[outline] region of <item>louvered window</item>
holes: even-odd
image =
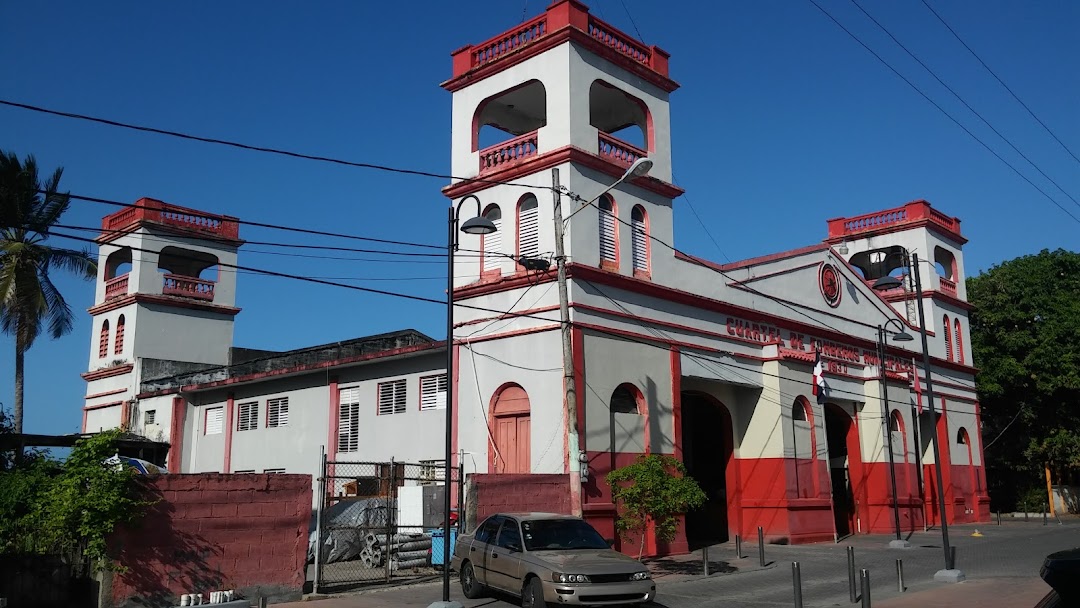
[[[359,388],[354,387],[340,390],[339,407],[338,452],[358,452],[359,412],[360,408],[359,397]]]
[[[206,412],[205,434],[208,435],[221,434],[223,431],[223,418],[224,411],[222,407],[218,407],[214,408],[210,408]]]
[[[378,415],[385,415],[403,413],[406,411],[406,380],[402,379],[378,384]]]
[[[99,339],[99,358],[104,358],[108,355],[109,349],[109,324],[108,320],[105,320],[101,327]]]
[[[518,256],[536,257],[539,253],[538,202],[534,195],[528,194],[520,204],[519,208],[518,227],[519,231],[518,238]]]
[[[500,265],[502,249],[502,217],[500,208],[492,205],[484,215],[496,226],[496,231],[492,233],[484,235],[481,240],[483,253],[482,255],[484,271],[490,271],[498,269]]]
[[[949,317],[946,314],[943,318],[943,331],[946,348],[946,357],[948,361],[953,361],[953,345],[951,331],[951,326]]]
[[[272,399],[267,401],[268,415],[268,422],[267,426],[271,428],[288,426],[289,422],[289,408],[288,397]]]
[[[144,424],[147,425],[156,424],[156,410],[147,410],[144,415]]]
[[[647,225],[644,211],[639,205],[633,208],[631,219],[632,229],[632,258],[634,271],[649,271]]]
[[[122,354],[124,346],[125,326],[125,315],[120,315],[118,319],[115,334],[114,355],[118,355]]]
[[[243,431],[258,429],[258,416],[259,406],[258,402],[243,403],[238,405],[237,431]]]
[[[616,233],[614,209],[612,200],[609,197],[605,196],[599,200],[599,237],[600,257],[601,261],[612,262],[617,262]]]
[[[264,474],[283,474],[286,472],[286,468],[274,468],[270,469],[264,469]]]
[[[958,318],[954,320],[955,355],[956,359],[960,364],[965,362],[964,356],[962,332],[960,320]]]
[[[437,409],[445,409],[447,400],[447,377],[444,373],[443,375],[426,377],[420,378],[421,394],[421,402],[420,407],[421,411]]]

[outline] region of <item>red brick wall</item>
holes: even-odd
[[[468,501],[469,521],[466,528],[470,529],[487,517],[497,512],[539,512],[570,513],[569,476],[562,474],[470,474],[468,478],[469,490]]]
[[[305,567],[312,498],[312,480],[310,475],[257,474],[195,474],[158,476],[143,480],[142,490],[149,499],[158,501],[138,524],[118,531],[109,543],[116,557],[129,571],[115,574],[102,596],[111,599],[111,605],[177,606],[179,594],[202,593],[206,603],[210,591],[233,589],[248,598],[300,599],[305,579]]]

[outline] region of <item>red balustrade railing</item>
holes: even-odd
[[[124,274],[108,280],[105,283],[105,300],[127,295],[129,282],[129,274]]]
[[[588,24],[588,34],[606,46],[644,65],[652,67],[652,53],[649,48],[605,22],[590,16]]]
[[[944,277],[939,277],[940,291],[948,295],[955,297],[957,296],[957,283]]]
[[[538,154],[538,131],[533,131],[510,140],[484,149],[479,152],[479,170],[481,174],[487,173],[498,169],[517,164]]]
[[[215,282],[201,279],[194,277],[166,274],[163,278],[163,294],[190,298],[209,301],[213,300],[214,296]]]
[[[621,165],[628,167],[633,164],[636,160],[647,156],[647,152],[603,132],[598,132],[598,155],[601,157]]]
[[[849,218],[828,219],[829,235],[830,239],[838,239],[850,235],[866,232],[870,232],[910,223],[927,222],[938,225],[947,231],[960,237],[960,220],[946,215],[932,208],[926,200],[920,200],[907,203],[901,207],[890,209]]]
[[[487,63],[536,41],[538,39],[548,33],[546,13],[514,29],[472,47],[471,52],[471,66],[475,67]]]
[[[105,217],[102,221],[102,229],[105,237],[114,236],[116,232],[125,229],[135,222],[142,221],[178,227],[185,230],[211,234],[227,238],[239,239],[239,224],[235,217],[207,213],[192,209],[168,204],[154,199],[143,198],[138,200],[135,205]]]

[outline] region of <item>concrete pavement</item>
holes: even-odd
[[[978,606],[982,608],[1022,608],[1033,605],[1050,590],[1037,576],[1044,556],[1054,551],[1080,546],[1080,522],[1068,521],[1044,526],[1039,522],[1009,522],[1002,525],[957,526],[950,529],[950,540],[957,549],[957,565],[970,579],[964,583],[949,585],[933,581],[933,574],[945,565],[939,530],[911,534],[911,549],[888,549],[889,536],[856,536],[833,543],[800,546],[766,545],[766,567],[759,566],[757,546],[744,544],[742,558],[735,557],[733,542],[710,548],[710,577],[702,576],[701,552],[648,562],[658,586],[658,601],[649,608],[701,608],[718,607],[773,608],[793,606],[791,562],[799,561],[802,575],[804,604],[807,608],[849,605],[845,547],[855,547],[857,567],[869,570],[874,605],[890,608],[933,608],[937,606]],[[427,583],[405,587],[369,591],[321,600],[302,608],[356,608],[425,607],[442,596],[440,583]],[[507,608],[517,604],[511,597],[464,601],[455,577],[451,588],[452,598],[463,602],[467,608]],[[896,559],[903,559],[906,591],[902,593],[897,590]],[[971,536],[977,527],[984,536]]]

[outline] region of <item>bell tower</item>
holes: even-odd
[[[88,381],[83,421],[84,431],[134,425],[130,412],[138,387],[150,367],[153,373],[191,365],[227,365],[232,344],[234,317],[240,310],[235,307],[236,273],[234,268],[240,241],[237,219],[184,208],[143,197],[133,205],[103,218],[98,244],[98,272],[94,304],[89,310],[93,320],[88,370],[82,377]]]
[[[671,256],[650,258],[649,240],[634,235],[631,226],[671,243],[673,198],[682,192],[672,185],[669,94],[679,87],[669,76],[668,54],[659,48],[646,45],[591,15],[586,6],[576,0],[556,0],[540,15],[494,38],[453,51],[453,76],[441,85],[453,94],[451,163],[453,175],[462,178],[443,190],[454,201],[472,193],[481,200],[483,213],[497,225],[497,233],[483,237],[462,235],[462,247],[484,252],[476,257],[461,256],[454,274],[458,285],[504,280],[526,270],[516,261],[522,256],[549,256],[555,250],[551,169],[559,168],[561,189],[592,201],[626,172],[636,159],[647,157],[654,163],[649,174],[625,181],[595,202],[597,206],[584,209],[567,222],[565,252],[574,262],[645,278],[666,265]],[[570,217],[583,202],[562,196],[563,217]]]

